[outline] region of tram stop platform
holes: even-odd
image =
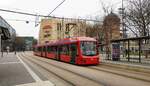
[[[43,76],[37,71],[34,71],[36,70],[30,68],[27,64],[23,62],[24,61],[20,59],[18,55],[16,55],[13,53],[4,53],[2,58],[2,56],[0,56],[0,86],[54,86],[54,84],[53,84],[49,81],[48,80],[48,79]]]

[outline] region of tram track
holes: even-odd
[[[54,75],[56,79],[58,79],[57,81],[61,81],[60,80],[64,82],[66,83],[61,84],[63,83],[57,84],[57,82],[53,82],[59,86],[72,86],[76,86],[76,85],[67,80],[62,77],[58,76],[55,72],[53,72],[42,66],[38,64],[33,61],[26,58],[22,58],[22,56],[20,54],[21,59],[27,63],[29,64],[27,65],[31,65],[31,62],[34,66],[35,68],[35,65],[39,67],[48,72],[48,74],[51,74],[49,75],[53,74]],[[57,80],[53,80],[55,81]],[[32,67],[33,67],[33,66],[32,65]],[[48,77],[47,76],[47,78],[48,78]],[[56,77],[57,77],[58,78],[56,78]],[[66,85],[64,85],[64,84],[65,84]]]
[[[145,74],[150,74],[150,69],[148,68],[144,68],[139,66],[135,66],[123,65],[118,64],[106,63],[102,63],[103,66],[110,67],[118,69],[122,69],[127,70],[139,72]],[[99,68],[101,65],[98,65]]]
[[[140,80],[147,82],[150,82],[150,77],[149,79],[150,75],[150,74],[146,73],[143,73],[135,71],[123,69],[120,68],[119,70],[118,67],[112,67],[111,65],[111,67],[104,65],[106,66],[90,66],[86,68],[92,69],[97,71],[101,71],[111,73],[116,75],[123,76],[129,78]],[[71,72],[73,71],[68,71]]]
[[[51,65],[51,64],[55,66],[56,67],[58,67],[62,69],[62,68],[63,66],[61,65],[65,64],[66,66],[67,67],[63,68],[64,69],[70,72],[70,71],[74,73],[75,71],[75,74],[79,74],[77,75],[82,76],[89,79],[89,80],[93,80],[97,82],[101,83],[105,86],[121,86],[119,85],[126,86],[134,86],[132,85],[128,85],[128,83],[124,83],[127,85],[122,85],[122,83],[118,83],[118,84],[112,82],[112,81],[117,81],[115,80],[110,81],[108,80],[107,79],[107,78],[111,78],[109,77],[108,76],[109,75],[115,74],[113,76],[117,77],[121,78],[119,77],[124,77],[125,79],[125,76],[128,81],[130,81],[128,80],[139,81],[139,79],[141,83],[142,82],[144,81],[145,83],[149,83],[149,81],[141,79],[134,78],[129,76],[126,76],[122,74],[114,73],[116,72],[107,71],[91,68],[88,66],[85,67],[81,66],[77,66],[69,64],[68,64],[61,62],[53,60],[50,60],[52,61],[42,58],[37,57],[39,56],[34,56],[30,53],[29,55],[27,52],[27,56],[30,56],[28,57],[32,56],[32,57],[37,59],[39,60],[43,59],[41,60],[45,60],[43,61],[45,62]],[[94,74],[95,73],[96,74],[95,75],[90,73],[89,75],[85,74],[83,74],[84,72],[82,71],[78,72],[78,69],[72,69],[75,68],[80,68],[84,70],[84,68],[87,72],[87,70],[91,72],[92,70]],[[99,76],[98,78],[99,75],[102,76],[103,78],[103,75],[101,75],[101,72],[106,72],[104,73],[108,74],[107,77],[101,80],[100,80]],[[107,83],[112,83],[115,85],[111,85]],[[58,62],[59,66],[54,63],[57,63]],[[138,85],[136,86],[140,86],[136,83],[134,83]],[[105,81],[105,79],[107,80],[108,81]],[[146,84],[145,86],[147,86]],[[70,66],[72,67],[69,67]],[[97,75],[97,76],[94,76]],[[129,77],[129,80],[128,79]]]
[[[56,68],[58,68],[64,71],[67,71],[68,73],[72,73],[72,75],[74,75],[78,77],[77,80],[80,78],[82,78],[82,81],[86,80],[84,81],[86,81],[86,85],[87,86],[93,86],[91,85],[96,86],[107,86],[105,85],[104,85],[101,83],[94,80],[81,75],[77,73],[75,73],[66,69],[52,64],[41,60],[37,59],[37,57],[35,57],[31,56],[35,59],[34,60],[39,61],[41,61],[39,63],[44,63],[52,66]],[[85,85],[79,85],[82,83],[79,84],[79,81],[78,84],[77,84],[72,81],[70,81],[66,79],[60,75],[56,73],[51,71],[47,68],[43,66],[40,64],[39,65],[38,62],[33,61],[33,59],[30,58],[30,59],[25,55],[21,55],[24,57],[29,60],[35,64],[36,64],[46,70],[52,73],[58,77],[62,79],[70,84],[72,85],[70,86],[85,86]]]
[[[150,75],[150,74],[147,74],[143,73],[145,74],[138,72],[136,72],[131,70],[119,69],[111,67],[106,66],[100,67],[102,66],[91,66],[87,68],[99,71],[102,71],[110,73],[117,75],[118,75],[130,78],[139,80],[147,82],[150,82],[150,77],[149,79]]]
[[[126,67],[121,67],[115,64],[111,64],[111,66],[109,63],[109,65],[105,63],[104,65],[102,62],[102,65],[92,66],[91,67],[101,68],[105,68],[115,70],[113,69],[120,71],[124,71],[132,73],[133,72],[135,74],[140,74],[146,76],[150,76],[150,70],[149,69],[145,69],[149,71],[144,72],[146,71],[141,71],[135,70],[135,67],[130,67],[129,69]]]

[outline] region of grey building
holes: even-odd
[[[6,48],[6,47],[10,47],[11,50],[13,50],[13,45],[15,40],[16,34],[16,32],[14,28],[10,25],[0,16],[0,50],[4,51]]]

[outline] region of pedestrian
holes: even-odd
[[[10,47],[8,46],[6,47],[7,55],[9,53]]]
[[[16,55],[16,47],[14,50],[14,54]]]
[[[126,48],[125,50],[125,54],[127,57],[128,53],[128,50]]]

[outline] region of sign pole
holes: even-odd
[[[2,52],[1,51],[2,51],[1,47],[2,49],[1,44],[1,31],[0,33],[0,53],[2,57]]]

